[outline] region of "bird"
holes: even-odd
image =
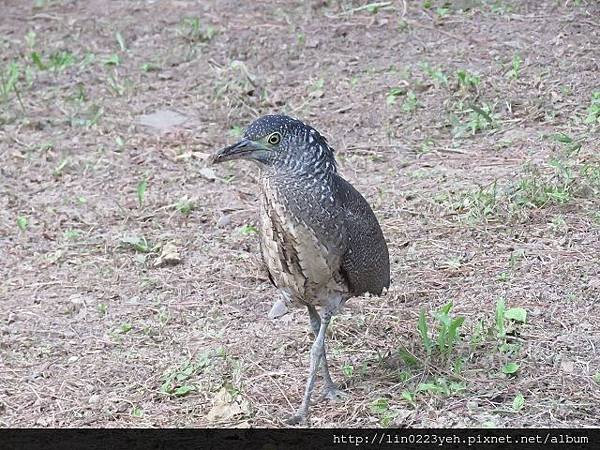
[[[325,137],[314,128],[295,118],[280,114],[260,116],[248,126],[239,142],[221,149],[210,157],[213,164],[240,159],[253,161],[259,165],[258,183],[260,187],[259,230],[260,253],[270,281],[282,294],[271,310],[270,316],[278,317],[292,307],[304,307],[308,310],[314,341],[310,350],[309,371],[301,404],[287,422],[292,425],[303,425],[307,423],[311,398],[319,369],[322,373],[324,383],[323,398],[335,400],[346,396],[333,381],[328,368],[325,341],[326,330],[332,318],[349,298],[368,293],[378,297],[388,291],[390,283],[390,269],[388,248],[379,223],[368,202],[351,184],[338,174],[334,151]]]

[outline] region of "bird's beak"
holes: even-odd
[[[235,144],[224,148],[216,152],[211,158],[211,163],[214,164],[236,159],[252,159],[252,154],[257,152],[267,150],[260,144],[248,139],[243,139]]]

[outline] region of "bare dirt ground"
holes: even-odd
[[[341,173],[365,195],[378,215],[392,255],[392,286],[386,298],[353,298],[332,324],[328,340],[332,373],[349,395],[342,403],[318,402],[312,409],[311,426],[598,426],[600,397],[600,119],[600,3],[593,1],[404,1],[371,3],[332,0],[303,2],[37,0],[1,2],[0,32],[0,426],[85,426],[89,427],[228,426],[280,427],[301,399],[312,337],[304,310],[272,323],[266,316],[276,293],[261,270],[255,228],[257,203],[256,168],[247,162],[208,168],[205,156],[236,139],[241,129],[262,113],[284,112],[305,120],[326,135],[336,151]],[[465,318],[454,347],[427,348],[417,326],[421,309],[435,340],[441,327],[435,313],[452,300],[451,316]],[[162,109],[178,112],[181,122],[163,131],[139,123]],[[155,265],[169,243],[179,252],[179,265]],[[504,319],[496,311],[503,298],[507,308],[524,308],[510,312]]]

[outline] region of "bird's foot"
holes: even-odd
[[[303,426],[307,425],[307,415],[298,412],[286,420],[286,424],[291,425],[298,425]]]
[[[322,399],[326,399],[332,402],[336,402],[341,401],[347,398],[348,394],[341,390],[336,387],[335,383],[330,385],[326,385],[323,389],[323,395]]]

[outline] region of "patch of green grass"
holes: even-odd
[[[3,102],[7,102],[11,96],[13,92],[22,108],[24,111],[24,107],[21,99],[19,87],[19,78],[20,80],[22,70],[19,64],[15,62],[11,62],[0,71],[0,100]]]
[[[351,379],[354,373],[354,366],[350,364],[344,363],[342,366],[342,372],[344,376]]]
[[[507,375],[515,375],[518,371],[520,366],[517,363],[513,362],[507,362],[501,369],[502,373],[503,373]]]
[[[585,119],[585,124],[596,124],[600,123],[600,91],[594,91],[592,94],[591,103],[587,111],[587,115]]]
[[[121,239],[121,244],[129,247],[133,249],[137,252],[144,253],[149,253],[154,250],[154,246],[147,241],[145,237],[141,236],[137,236],[126,236]]]
[[[121,78],[116,69],[114,72],[108,75],[107,82],[109,89],[113,94],[114,96],[119,97],[124,95],[126,91],[126,84]]]
[[[395,87],[396,88],[391,88],[386,96],[386,103],[389,105],[395,104],[398,97],[399,97],[406,94],[406,90],[405,88]]]
[[[507,77],[513,79],[517,80],[520,76],[520,72],[522,65],[523,61],[520,55],[519,54],[515,54],[512,59],[511,63],[511,67],[507,73],[506,74]]]
[[[512,411],[517,412],[521,411],[525,404],[525,400],[524,396],[520,393],[518,393],[515,397],[512,403]]]
[[[70,123],[72,127],[82,127],[89,128],[93,126],[97,125],[104,112],[102,108],[95,104],[90,104],[85,111],[78,111],[77,115],[70,117]]]
[[[182,38],[191,43],[205,43],[210,41],[215,36],[216,32],[215,28],[209,25],[203,25],[198,17],[185,17],[181,21],[177,32]]]
[[[255,226],[247,224],[246,224],[239,228],[240,233],[244,235],[254,234],[258,232],[258,230]]]
[[[103,64],[107,66],[117,66],[121,64],[121,57],[117,54],[112,54],[104,59]]]
[[[73,54],[67,51],[57,51],[49,56],[47,65],[50,70],[61,71],[65,70],[68,67],[75,64],[75,58]]]
[[[71,230],[66,230],[63,235],[66,240],[71,241],[78,241],[81,236],[81,232],[78,230],[69,229]]]
[[[450,9],[446,7],[438,7],[435,12],[439,19],[446,17],[450,12]]]
[[[28,219],[24,216],[19,216],[16,221],[17,227],[22,231],[26,231],[28,227]]]
[[[397,413],[391,410],[390,407],[389,400],[386,398],[378,398],[369,405],[370,412],[378,416],[383,427],[389,427],[392,423],[394,419],[397,415]]]
[[[417,328],[420,335],[423,346],[428,356],[432,356],[434,349],[447,360],[459,339],[458,331],[464,321],[464,317],[452,317],[451,312],[453,303],[449,302],[438,310],[434,315],[437,322],[437,330],[430,330],[428,326],[425,311],[422,309],[420,313]],[[437,331],[437,338],[435,335]]]
[[[573,177],[572,170],[566,166],[559,160],[553,160],[548,163],[555,169],[555,175],[551,177],[545,177],[541,175],[539,169],[535,168],[529,168],[528,172],[518,181],[513,194],[512,200],[518,207],[541,208],[551,204],[563,204],[568,202],[571,198],[573,191]]]
[[[139,207],[141,208],[144,206],[145,196],[147,190],[148,184],[148,179],[149,178],[145,177],[143,179],[138,182],[137,186],[136,191],[138,202]]]
[[[69,166],[70,162],[69,158],[63,158],[59,163],[54,169],[53,172],[53,176],[56,177],[60,177],[63,173],[65,169]]]
[[[447,87],[448,85],[448,78],[446,74],[439,68],[433,67],[426,63],[421,63],[420,67],[423,72],[428,75],[433,82],[436,87],[442,87],[440,86]]]
[[[104,316],[107,314],[108,310],[108,305],[107,305],[104,303],[99,303],[97,306],[98,314],[99,312],[100,316]]]
[[[463,202],[463,206],[472,213],[480,218],[485,218],[495,213],[497,206],[497,184],[495,180],[491,185],[484,187],[479,187],[477,191],[473,191],[466,196]]]
[[[150,63],[146,63],[142,64],[141,68],[143,72],[155,72],[160,70],[161,68],[158,64],[149,62]]]
[[[473,104],[466,110],[458,113],[464,115],[466,112],[466,117],[462,120],[456,115],[452,115],[451,119],[453,130],[453,136],[455,139],[463,136],[468,133],[474,135],[479,132],[490,129],[495,128],[496,124],[494,113],[494,106],[488,104],[484,104],[480,107]]]
[[[406,97],[403,103],[401,108],[403,112],[408,113],[414,112],[417,108],[419,105],[416,95],[413,91],[409,91],[406,93]]]
[[[527,313],[525,309],[520,307],[514,307],[506,309],[505,299],[503,297],[499,297],[496,303],[495,316],[495,327],[496,337],[498,341],[499,350],[506,353],[509,353],[516,349],[516,346],[507,342],[507,335],[512,334],[517,330],[518,326],[525,324],[527,320]]]
[[[114,332],[114,333],[119,334],[126,334],[132,330],[133,328],[132,324],[125,322],[126,323],[122,323]]]
[[[184,396],[196,390],[197,386],[193,381],[193,377],[206,369],[215,357],[219,356],[219,349],[216,352],[212,351],[203,352],[196,357],[195,360],[186,360],[177,367],[167,370],[161,377],[162,383],[160,388],[160,392],[165,395],[179,397]]]
[[[115,39],[116,39],[119,46],[120,50],[124,52],[127,51],[127,47],[125,41],[125,40],[122,35],[118,30],[115,34]]]
[[[464,382],[449,381],[446,377],[437,377],[433,380],[429,380],[425,383],[421,383],[417,386],[416,393],[423,392],[428,393],[432,395],[446,397],[456,395],[464,391],[466,387]]]
[[[468,71],[463,69],[459,69],[456,73],[456,77],[459,88],[460,89],[467,91],[471,89],[476,88],[480,85],[481,81],[480,76],[473,74]]]
[[[191,201],[186,198],[181,198],[175,205],[175,209],[182,214],[186,216],[188,216],[191,212],[191,211],[195,209],[195,204]]]
[[[30,56],[32,62],[38,70],[44,71],[45,70],[49,70],[59,72],[63,71],[76,63],[75,56],[69,51],[61,50],[63,51],[57,51],[51,54],[45,59],[43,55],[36,51],[31,52]]]

